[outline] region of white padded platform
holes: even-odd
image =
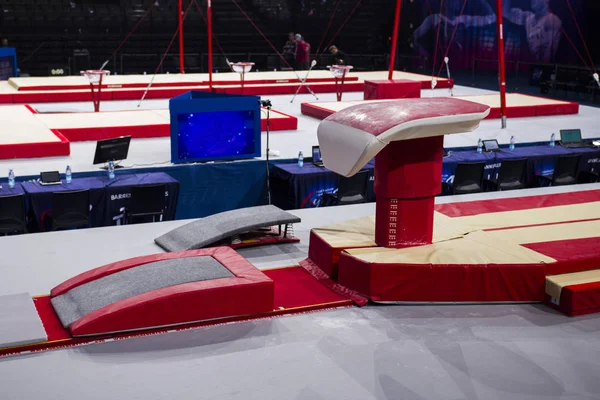
[[[32,297],[29,293],[21,293],[19,294],[0,296],[0,348],[5,348],[43,342],[47,341],[46,333],[35,307]]]
[[[45,124],[37,119],[33,113],[24,106],[20,105],[10,105],[0,107],[0,121],[2,121],[0,127],[0,145],[9,145],[33,143],[59,142],[60,140]]]

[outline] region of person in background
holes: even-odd
[[[283,56],[285,60],[289,65],[292,69],[296,69],[296,58],[297,44],[294,32],[290,32],[286,43],[283,48]],[[284,68],[289,66],[284,64]]]
[[[4,38],[3,38],[1,42],[1,47],[8,47],[8,39]]]
[[[297,65],[297,69],[302,70],[308,70],[310,65],[310,44],[306,42],[301,34],[296,34],[295,38],[297,43],[296,59]]]
[[[345,65],[347,59],[346,54],[341,51],[334,45],[333,45],[329,47],[329,50],[333,57],[334,64],[339,65]]]

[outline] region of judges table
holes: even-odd
[[[528,159],[525,172],[528,185],[533,186],[537,185],[536,176],[552,174],[558,157],[564,155],[581,154],[580,167],[581,172],[599,171],[600,167],[600,148],[588,148],[570,149],[559,146],[546,146],[537,146],[518,147],[513,150],[503,149],[499,151],[478,153],[474,150],[451,152],[443,160],[442,178],[444,182],[449,183],[453,182],[456,166],[461,163],[486,162],[484,178],[489,180],[496,178],[503,160],[524,158]],[[284,209],[312,208],[320,206],[323,193],[334,193],[337,189],[337,175],[330,170],[307,163],[301,168],[294,164],[277,164],[272,167],[271,182],[273,204]],[[374,161],[365,167],[369,172],[370,176],[367,197],[368,201],[374,201],[373,185],[374,181]]]
[[[316,166],[311,163],[304,163],[304,167],[300,167],[295,163],[291,164],[277,164],[273,166],[271,176],[272,201],[274,205],[280,208],[290,210],[288,209],[310,208],[319,207],[324,193],[336,193],[338,184],[338,176],[333,172],[323,167]],[[372,161],[363,169],[369,171],[369,181],[367,189],[367,201],[374,201],[374,193],[373,188],[374,178],[374,164]]]
[[[579,172],[597,171],[600,166],[600,148],[591,147],[583,148],[567,148],[560,146],[538,146],[518,147],[512,150],[505,149],[495,152],[487,152],[479,153],[472,151],[451,152],[443,161],[443,167],[442,178],[443,182],[452,183],[456,167],[460,163],[485,162],[484,180],[496,179],[503,160],[527,158],[525,174],[528,186],[535,186],[537,182],[536,177],[552,175],[557,160],[560,156],[581,154]]]
[[[0,188],[0,197],[9,196],[20,195],[24,194],[24,190],[21,183],[15,183],[15,187],[14,188],[10,188],[8,184],[9,183],[3,183]]]
[[[131,187],[138,185],[165,184],[165,191],[166,209],[162,220],[174,220],[179,192],[179,182],[164,172],[139,174],[118,175],[112,181],[106,177],[74,178],[70,184],[66,184],[64,180],[58,185],[43,186],[38,182],[23,182],[22,186],[29,200],[30,225],[33,230],[47,230],[50,222],[48,216],[52,208],[52,196],[53,192],[67,191],[90,190],[91,223],[93,227],[116,225],[123,224],[124,211],[130,203],[131,193]]]

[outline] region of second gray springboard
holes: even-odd
[[[198,249],[210,246],[226,238],[255,229],[272,226],[299,223],[302,219],[292,214],[271,205],[238,209],[217,214],[197,220],[173,230],[155,239],[155,243],[168,252],[172,252]]]

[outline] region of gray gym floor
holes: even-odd
[[[0,399],[145,399],[286,399],[309,400],[334,399],[600,399],[600,315],[569,318],[542,305],[430,306],[372,306],[327,311],[219,326],[189,331],[0,359]],[[112,261],[161,251],[151,240],[187,220],[153,224],[0,238],[1,264],[0,295],[28,292],[34,294],[45,294],[55,285],[75,274]],[[242,250],[242,254],[260,268],[291,265],[306,256],[309,229],[315,226],[372,214],[374,204],[293,212],[304,220],[294,230],[303,243]],[[437,199],[441,202],[520,196],[562,191],[600,189],[600,184]]]

